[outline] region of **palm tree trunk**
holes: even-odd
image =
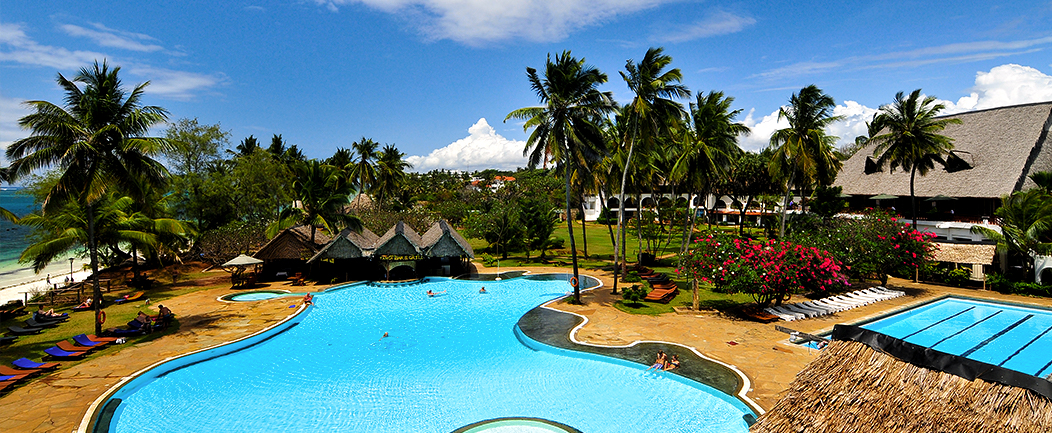
[[[578,262],[573,231],[573,221],[570,215],[571,206],[570,205],[570,195],[571,191],[569,162],[567,160],[565,170],[565,186],[566,214],[572,261],[573,271],[574,300],[576,304],[581,304]]]
[[[630,144],[629,150],[623,171],[621,186],[619,193],[619,209],[618,218],[617,241],[614,246],[615,254],[614,261],[615,265],[614,274],[613,294],[617,294],[617,286],[621,269],[627,266],[627,260],[622,253],[624,246],[624,217],[625,209],[624,194],[626,185],[627,175],[634,147],[634,132],[633,134],[633,140]]]
[[[911,173],[910,186],[912,218],[912,226],[914,231],[918,230],[917,229],[917,211],[915,191],[914,184],[917,165],[915,162],[912,167]],[[919,267],[915,267],[914,277],[913,282],[919,282]]]
[[[689,235],[693,229],[693,216],[694,212],[691,211],[691,206],[693,202],[694,193],[688,193],[688,197],[684,222],[683,233],[681,240],[680,253],[685,253],[689,242]]]
[[[583,253],[586,260],[588,256],[588,245],[586,231],[585,204],[585,200],[584,193],[582,188],[580,196],[580,213],[582,217],[582,230]]]
[[[785,224],[789,200],[790,195],[792,194],[792,183],[795,177],[795,169],[791,173],[789,180],[786,185],[787,189],[783,202],[782,213],[780,224],[779,237],[784,239],[785,235]]]
[[[100,316],[102,300],[102,295],[99,281],[97,243],[95,236],[95,218],[93,205],[89,203],[86,207],[87,208],[88,236],[88,243],[93,280],[93,309],[95,313],[95,335],[101,335],[102,331],[102,324],[98,319]]]

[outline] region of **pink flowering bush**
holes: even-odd
[[[785,241],[771,240],[764,242],[752,242],[722,234],[705,236],[698,240],[690,251],[681,256],[679,272],[697,280],[708,282],[714,285],[717,291],[749,293],[760,306],[766,306],[772,301],[779,303],[791,293],[807,293],[828,290],[846,285],[847,280],[841,263],[826,251]]]

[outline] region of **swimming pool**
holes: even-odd
[[[1052,372],[1052,315],[1052,311],[1000,303],[953,297],[949,297],[926,304],[871,322],[858,326],[946,353],[952,354],[1040,377],[1044,377]]]
[[[263,290],[255,291],[231,294],[220,297],[221,300],[230,301],[236,301],[240,302],[266,300],[286,296],[297,296],[285,291]]]
[[[499,281],[467,281],[440,279],[417,285],[358,284],[315,295],[315,306],[278,329],[248,341],[166,363],[123,386],[111,396],[110,408],[120,399],[110,423],[110,432],[138,432],[146,425],[163,426],[165,431],[283,432],[332,431],[448,433],[481,420],[517,417],[546,419],[587,432],[671,432],[686,431],[747,432],[743,415],[753,413],[741,401],[707,386],[667,373],[644,373],[645,366],[595,355],[567,353],[521,342],[515,331],[516,320],[532,308],[569,291],[567,282],[518,278]],[[427,289],[444,294],[428,298]],[[489,293],[478,293],[483,284]]]

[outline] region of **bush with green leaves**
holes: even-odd
[[[970,278],[970,272],[965,269],[953,269],[946,273],[945,282],[956,287],[962,287]]]
[[[640,275],[639,277],[638,272],[634,271],[630,271],[629,273],[623,276],[622,281],[624,282],[631,283],[640,282],[641,280]]]
[[[623,301],[627,304],[639,304],[646,296],[648,292],[647,289],[640,285],[632,285],[631,287],[625,288],[622,292],[622,297]]]

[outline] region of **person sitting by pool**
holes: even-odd
[[[487,292],[484,286],[480,288],[479,293],[487,293]]]
[[[42,317],[47,318],[60,317],[63,315],[55,313],[53,309],[51,309],[44,311],[42,305],[35,314],[36,317]]]
[[[303,298],[304,305],[306,306],[310,306],[314,305],[313,302],[313,296],[309,291]]]
[[[662,370],[665,366],[666,360],[666,356],[663,351],[659,350],[654,364],[646,369],[646,371],[650,371],[651,369],[655,369],[655,371]]]
[[[678,367],[680,363],[678,357],[678,355],[673,355],[671,359],[667,362],[665,364],[663,371],[667,371],[672,370]]]
[[[93,299],[88,297],[85,301],[73,309],[75,311],[82,311],[92,309],[92,303]]]
[[[445,292],[447,291],[437,292],[433,292],[433,291],[429,289],[427,292],[427,294],[429,297],[433,297],[439,295],[447,293]]]
[[[824,340],[820,342],[815,346],[819,349],[822,349],[828,345],[829,343],[829,341],[828,340]]]

